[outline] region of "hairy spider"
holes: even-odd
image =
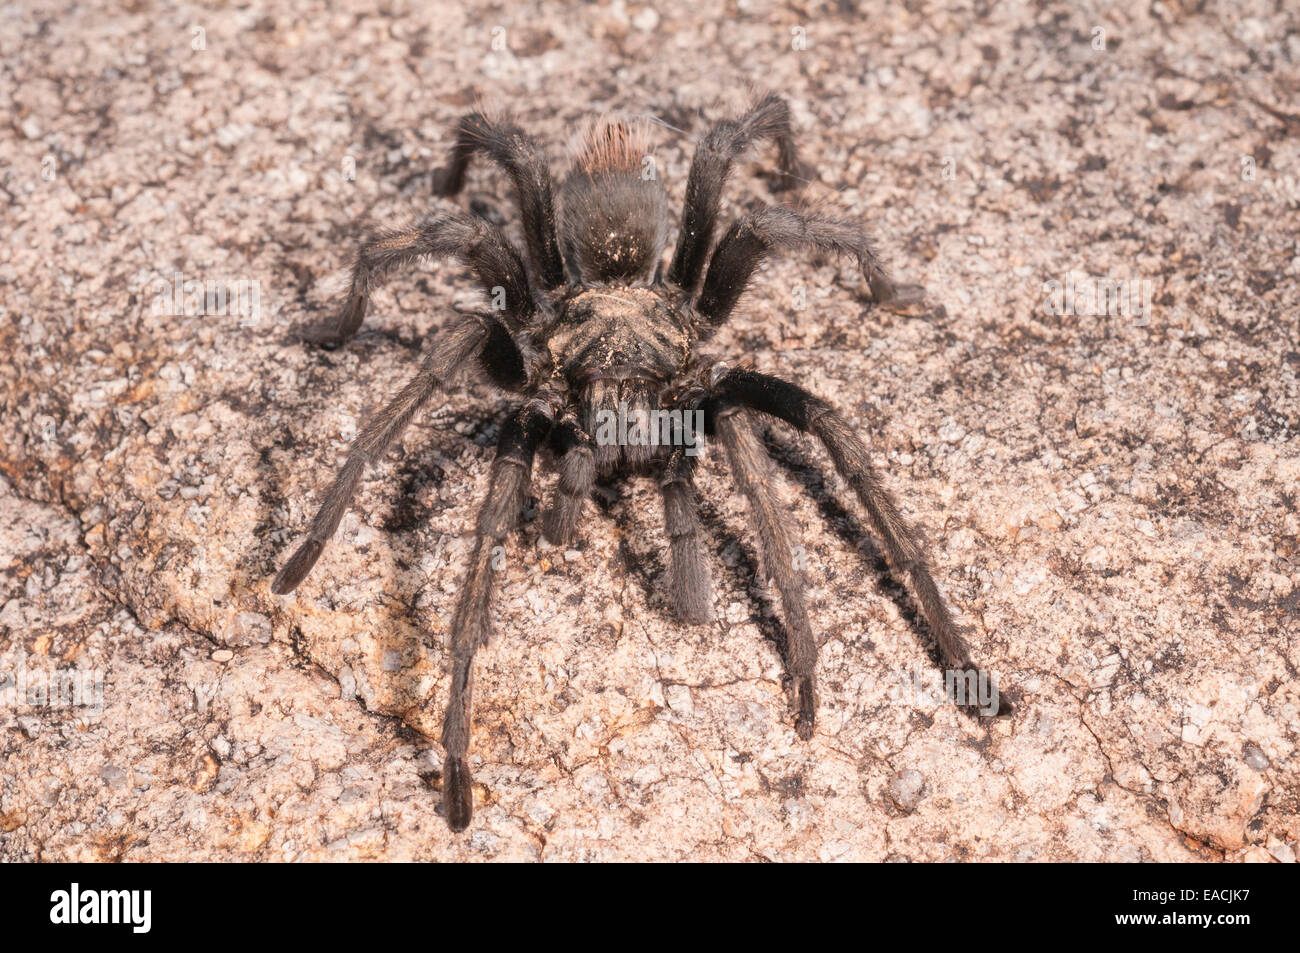
[[[804,247],[853,254],[875,301],[889,298],[894,289],[870,239],[858,224],[776,206],[751,211],[732,224],[710,254],[725,180],[734,161],[756,141],[775,140],[783,187],[795,185],[798,162],[788,107],[782,98],[768,94],[741,117],[712,124],[693,154],[677,246],[664,274],[662,256],[669,230],[666,194],[656,176],[642,174],[649,147],[647,126],[605,118],[588,126],[562,188],[558,224],[549,173],[538,144],[510,121],[475,112],[460,120],[448,164],[434,176],[435,192],[448,197],[461,191],[471,156],[482,153],[505,169],[517,191],[529,264],[498,227],[484,218],[441,210],[408,229],[384,232],[361,245],[353,269],[350,293],[336,321],[307,330],[306,338],[331,347],[346,341],[361,326],[376,279],[391,268],[425,257],[454,257],[466,264],[493,302],[492,310],[465,316],[432,344],[417,374],[360,430],[304,541],[276,576],[271,592],[288,594],[303,581],[340,523],[364,472],[402,432],[420,407],[467,366],[479,368],[493,384],[521,398],[500,432],[488,493],[478,514],[476,540],[451,627],[451,682],[442,735],[446,756],[442,782],[446,820],[454,831],[465,830],[472,816],[472,781],[468,766],[473,655],[489,639],[494,547],[502,545],[520,515],[536,451],[545,440],[554,451],[560,476],[542,531],[555,544],[572,541],[597,474],[649,470],[659,475],[670,550],[670,586],[678,617],[689,624],[710,620],[712,597],[693,485],[689,434],[675,426],[669,443],[597,438],[598,423],[617,410],[643,420],[650,411],[677,410],[702,415],[706,434],[722,444],[735,480],[751,507],[764,572],[781,596],[796,734],[807,741],[814,730],[816,647],[787,525],[753,415],[774,417],[817,437],[859,500],[893,570],[905,574],[947,670],[970,670],[969,650],[936,587],[920,543],[871,465],[867,447],[831,405],[794,383],[702,356],[696,348],[725,323],[762,259],[782,247]]]

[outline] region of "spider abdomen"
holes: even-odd
[[[578,142],[573,169],[563,185],[561,204],[565,252],[570,269],[584,281],[645,281],[653,275],[668,235],[667,199],[662,185],[655,175],[646,122],[628,123],[608,117],[597,120],[584,131]]]

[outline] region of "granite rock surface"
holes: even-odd
[[[0,201],[0,755],[0,859],[13,860],[309,859],[1294,861],[1300,839],[1300,249],[1300,14],[1276,4],[846,2],[380,3],[286,2],[225,7],[57,2],[0,9]],[[801,200],[870,225],[912,301],[873,307],[851,262],[793,252],[771,258],[717,345],[816,390],[854,421],[930,548],[937,577],[982,662],[1019,696],[1013,718],[971,720],[930,692],[930,636],[869,536],[856,503],[819,448],[775,423],[764,434],[800,544],[819,649],[819,727],[809,743],[794,736],[779,654],[779,602],[760,580],[748,513],[720,454],[706,452],[699,481],[716,590],[714,622],[689,628],[672,620],[658,488],[646,478],[603,484],[571,549],[547,546],[530,504],[501,573],[495,638],[477,659],[473,745],[478,814],[465,835],[451,835],[438,811],[443,752],[419,702],[447,696],[447,632],[507,398],[480,384],[438,397],[372,473],[315,571],[291,597],[268,591],[361,422],[415,370],[423,343],[476,298],[460,266],[435,262],[392,277],[358,338],[334,352],[299,344],[293,328],[335,304],[357,242],[368,228],[424,215],[454,120],[481,98],[507,105],[543,142],[558,174],[574,126],[601,110],[657,117],[655,165],[678,209],[695,138],[744,105],[750,87],[787,96],[812,178]],[[768,147],[738,163],[723,208],[726,219],[776,196]],[[519,236],[507,179],[478,165],[459,204],[497,210]],[[531,495],[548,500],[555,475],[543,456]],[[196,281],[226,292],[226,302],[186,293]]]

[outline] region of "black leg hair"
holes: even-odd
[[[558,448],[561,454],[558,465],[559,477],[551,506],[544,517],[543,534],[549,542],[559,545],[567,544],[575,538],[578,523],[581,518],[584,506],[592,491],[596,473],[596,466],[590,438],[578,425],[576,419],[570,416],[561,420],[557,426]]]
[[[774,478],[766,452],[754,429],[749,412],[738,406],[720,406],[712,416],[715,430],[726,450],[734,478],[748,499],[759,539],[763,570],[780,594],[787,635],[785,650],[786,667],[792,678],[796,734],[805,741],[812,737],[816,715],[815,672],[817,648],[804,602],[801,574],[795,566],[792,545],[786,525],[785,509],[774,491]]]
[[[938,644],[941,662],[946,668],[966,672],[972,668],[968,646],[940,594],[917,535],[900,512],[895,501],[872,466],[868,449],[848,424],[828,403],[798,386],[775,377],[747,370],[733,370],[721,377],[717,385],[717,399],[721,405],[740,405],[768,414],[817,436],[826,448],[838,473],[853,489],[866,511],[870,526],[892,568],[909,576],[914,597]],[[1009,711],[1012,705],[1004,693],[1001,699],[1001,713]]]
[[[680,233],[668,275],[671,281],[692,295],[698,285],[713,237],[724,185],[733,161],[755,142],[774,138],[778,147],[778,168],[787,177],[783,185],[797,187],[798,158],[792,132],[788,105],[780,96],[768,94],[739,119],[719,121],[710,128],[696,148],[689,174]]]
[[[452,670],[450,691],[441,738],[446,754],[443,776],[443,799],[447,822],[453,831],[464,831],[472,817],[472,778],[466,762],[469,744],[472,691],[472,666],[476,650],[487,643],[491,630],[490,610],[494,589],[493,576],[499,567],[498,555],[509,531],[516,525],[529,482],[536,447],[551,425],[551,415],[534,400],[515,414],[501,431],[489,489],[477,517],[477,538],[453,619],[451,638]]]
[[[713,618],[711,573],[702,544],[697,500],[693,482],[693,460],[680,445],[672,451],[665,466],[662,479],[665,531],[670,543],[670,587],[676,616],[683,622],[693,624],[708,622]]]
[[[860,225],[846,221],[804,214],[779,206],[769,206],[744,216],[732,225],[719,243],[711,259],[696,308],[714,328],[726,321],[757,267],[771,250],[783,247],[806,247],[854,255],[876,301],[886,300],[894,294],[893,285],[871,240]]]
[[[349,295],[337,319],[305,330],[302,335],[305,341],[326,346],[337,346],[355,334],[365,317],[371,293],[389,269],[426,257],[456,257],[471,268],[508,328],[517,330],[529,321],[535,309],[523,263],[518,253],[499,228],[477,217],[458,212],[438,212],[411,228],[385,231],[362,244],[353,266]]]
[[[353,442],[347,460],[333,481],[311,525],[308,537],[279,572],[272,583],[272,593],[282,595],[293,591],[309,573],[337,528],[353,497],[366,468],[378,460],[394,440],[398,438],[420,407],[441,387],[450,382],[477,353],[498,381],[505,381],[512,372],[516,362],[523,367],[516,350],[513,361],[503,351],[494,360],[482,350],[495,333],[505,333],[491,318],[470,315],[438,338],[416,374],[391,401],[369,420]]]
[[[504,169],[516,186],[525,238],[541,286],[550,291],[564,283],[564,269],[558,242],[550,173],[540,148],[534,139],[511,121],[493,121],[479,111],[463,116],[457,126],[457,137],[446,166],[435,174],[434,189],[436,194],[446,197],[455,196],[463,187],[469,161],[476,152],[485,154]]]

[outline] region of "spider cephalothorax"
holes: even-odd
[[[710,620],[712,597],[692,480],[697,419],[724,450],[736,482],[749,500],[765,572],[781,596],[797,735],[808,740],[814,731],[816,648],[785,517],[772,488],[767,453],[753,423],[756,414],[773,417],[816,436],[857,496],[893,570],[905,574],[946,669],[968,671],[969,652],[935,585],[919,542],[870,464],[868,450],[843,418],[823,401],[795,384],[702,355],[698,347],[725,322],[763,256],[786,246],[852,253],[874,299],[888,298],[893,288],[869,238],[855,223],[770,205],[743,216],[712,246],[723,185],[733,161],[757,140],[775,140],[784,187],[795,184],[798,162],[785,101],[768,95],[738,119],[715,123],[701,140],[692,162],[677,245],[665,273],[662,266],[669,228],[666,195],[653,169],[646,127],[608,119],[587,127],[562,190],[558,227],[548,170],[536,143],[511,122],[475,112],[461,120],[448,165],[436,175],[436,190],[446,197],[460,192],[471,156],[482,152],[506,170],[517,189],[529,264],[491,221],[455,211],[439,211],[412,228],[384,233],[361,245],[348,298],[337,320],[308,331],[308,340],[338,346],[360,328],[375,281],[389,268],[425,257],[456,257],[468,265],[493,305],[454,324],[431,345],[416,376],[362,428],[301,545],[273,581],[273,593],[289,593],[304,579],[339,524],[367,465],[376,461],[433,393],[469,366],[520,400],[501,431],[488,494],[477,517],[477,538],[451,626],[452,676],[442,738],[446,753],[442,784],[447,821],[454,830],[464,830],[472,816],[472,785],[467,765],[473,656],[489,637],[494,547],[501,545],[520,514],[537,450],[545,443],[554,452],[559,476],[542,531],[554,543],[570,542],[598,474],[621,470],[652,471],[661,481],[674,606],[682,621]]]

